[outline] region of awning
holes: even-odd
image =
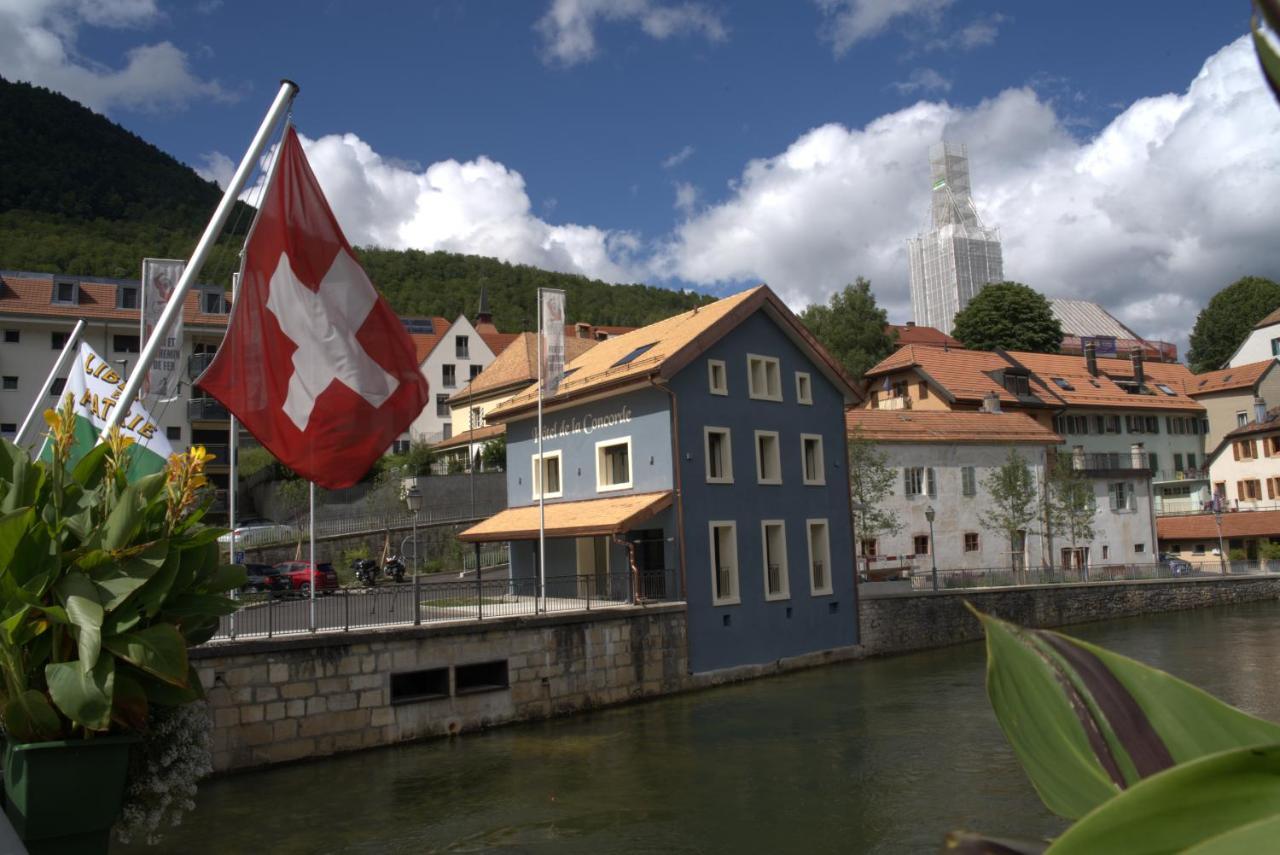
[[[669,507],[672,502],[671,490],[590,500],[566,502],[549,502],[545,504],[545,531],[547,537],[568,537],[610,535],[626,531]],[[530,505],[504,510],[460,533],[458,539],[471,542],[525,540],[537,539],[539,530],[539,505]]]
[[[465,430],[452,436],[448,439],[440,441],[431,445],[432,451],[442,451],[465,446],[472,443],[481,443],[497,437],[505,435],[506,425],[486,425],[478,428]]]

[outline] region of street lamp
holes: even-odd
[[[861,578],[859,567],[859,557],[861,553],[861,545],[858,540],[857,531],[857,518],[858,514],[866,513],[867,505],[858,501],[855,499],[851,499],[851,535],[853,543],[853,551],[855,562],[855,573],[854,584],[856,588]]]
[[[412,584],[414,601],[414,621],[415,625],[420,622],[419,609],[419,579],[418,575],[419,561],[417,534],[418,515],[422,505],[422,494],[418,487],[416,481],[408,490],[405,497],[408,508],[413,515],[412,526],[412,533],[414,544]]]
[[[935,519],[936,513],[932,505],[928,505],[925,511],[925,516],[929,526],[929,553],[931,558],[932,568],[932,587],[935,592],[939,590],[938,577],[938,571],[936,563],[936,552],[934,538],[933,523]]]
[[[1221,526],[1222,518],[1222,513],[1220,508],[1216,508],[1214,512],[1214,517],[1218,535],[1220,558],[1220,565],[1221,571],[1223,576],[1227,575],[1226,554],[1223,539]]]

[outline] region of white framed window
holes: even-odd
[[[740,603],[736,521],[709,521],[710,565],[712,576],[712,595],[713,605],[728,605]]]
[[[966,497],[971,497],[976,496],[976,468],[973,466],[965,466],[961,468],[962,482],[962,495]]]
[[[931,498],[936,498],[937,494],[935,470],[931,467],[905,467],[904,472],[904,494],[907,498],[911,498],[926,495]]]
[[[754,432],[757,470],[757,479],[759,484],[778,485],[782,483],[782,478],[778,432],[758,430]]]
[[[815,434],[801,434],[802,468],[803,484],[808,485],[825,485],[825,474],[822,436]]]
[[[795,372],[796,394],[796,399],[799,404],[812,405],[812,387],[810,374],[806,372]]]
[[[731,433],[730,428],[706,426],[704,430],[704,447],[706,467],[706,482],[713,484],[733,484]]]
[[[632,485],[632,469],[631,436],[620,439],[603,440],[596,443],[596,487],[598,492],[630,489]]]
[[[726,364],[723,360],[709,359],[707,363],[708,367],[708,375],[709,393],[716,395],[728,395],[727,374]]]
[[[533,499],[544,498],[557,498],[563,496],[562,473],[562,468],[561,464],[562,454],[561,450],[546,452],[542,455],[532,454],[532,471],[531,482]],[[544,495],[542,492],[542,485],[545,481],[547,489]]]
[[[778,600],[790,598],[789,587],[784,520],[763,520],[761,524],[762,550],[765,596],[765,600]]]
[[[779,358],[748,354],[747,359],[749,397],[753,399],[776,401],[783,401],[780,377],[780,363]]]
[[[1108,485],[1109,492],[1110,508],[1111,512],[1127,512],[1136,509],[1134,484],[1127,482],[1113,482]]]
[[[833,594],[832,573],[830,555],[828,523],[826,519],[808,519],[806,523],[808,538],[811,595],[816,596]]]
[[[452,388],[456,387],[456,364],[446,363],[442,365],[442,386],[445,388]]]

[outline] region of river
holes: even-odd
[[[112,852],[439,853],[785,853],[937,852],[946,830],[962,827],[1024,838],[1057,834],[1064,824],[1042,807],[998,728],[984,690],[985,647],[976,643],[934,651],[839,665],[567,718],[219,778],[203,784],[197,810],[156,849],[116,848]],[[1169,671],[1254,714],[1280,721],[1280,601],[1116,620],[1067,628],[1068,632]]]

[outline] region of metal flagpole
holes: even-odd
[[[74,356],[82,333],[87,323],[82,318],[77,323],[64,345],[63,349],[40,388],[32,406],[14,438],[14,444],[21,446],[24,438],[37,413],[42,410],[42,403],[52,384],[59,374],[66,370],[67,365]]]
[[[227,187],[221,200],[199,241],[169,301],[159,319],[154,334],[143,348],[132,376],[127,380],[118,405],[111,410],[101,435],[104,439],[130,409],[141,385],[148,374],[157,351],[164,343],[168,331],[183,310],[186,296],[223,228],[245,184],[280,117],[286,113],[298,91],[297,83],[283,79],[277,95]]]
[[[543,289],[539,288],[537,292],[538,308],[538,403],[537,412],[538,458],[537,476],[539,499],[539,534],[538,595],[535,599],[535,614],[538,610],[538,601],[541,600],[543,611],[546,607],[545,572],[545,500],[547,467],[543,455],[543,373],[545,338],[545,331],[543,327]]]
[[[229,563],[238,563],[236,559],[236,536],[237,486],[238,428],[236,416],[229,413],[229,428],[228,461],[229,472],[228,481],[228,520],[230,547]],[[234,306],[238,295],[240,274],[235,272],[232,276],[232,305]]]
[[[311,633],[317,630],[315,604],[318,571],[315,562],[315,493],[316,487],[314,482],[309,482],[309,494],[310,516],[309,529],[310,593],[310,609],[309,626]]]

